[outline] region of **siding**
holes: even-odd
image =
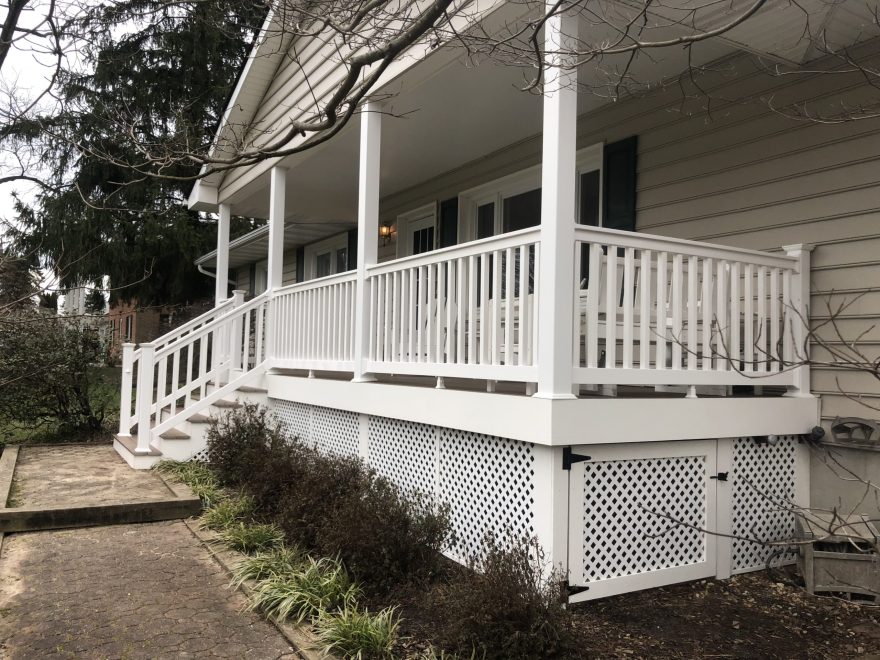
[[[602,141],[611,142],[633,134],[639,134],[637,231],[763,250],[778,250],[783,244],[814,243],[811,305],[814,326],[828,318],[828,307],[860,296],[844,313],[839,324],[843,338],[851,341],[864,332],[860,342],[867,356],[880,354],[880,119],[831,124],[794,120],[770,109],[762,99],[772,96],[777,106],[804,100],[816,108],[831,109],[842,102],[853,105],[877,98],[877,92],[855,75],[810,73],[777,79],[757,70],[749,57],[738,57],[727,62],[739,73],[719,70],[707,75],[702,85],[712,93],[711,113],[705,112],[706,97],[683,99],[674,85],[645,97],[607,106],[579,119],[578,148]],[[382,219],[391,220],[401,213],[540,162],[540,136],[535,137],[411,189],[382,200]],[[880,409],[880,383],[869,377],[827,366],[814,369],[814,390],[822,396],[822,416],[826,421],[840,414],[880,418],[880,413],[853,400],[860,397]],[[817,334],[836,346],[841,340],[827,323]],[[828,360],[827,351],[815,347],[816,360]],[[880,44],[867,46],[880,54]]]

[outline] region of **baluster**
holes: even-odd
[[[158,367],[158,375],[156,385],[156,420],[157,424],[162,421],[161,412],[166,393],[167,379],[167,362],[168,356],[166,355],[159,360]]]
[[[695,370],[697,367],[697,331],[698,327],[697,323],[698,303],[698,259],[694,256],[690,256],[688,260],[688,268],[687,279],[688,285],[687,330],[687,370]]]
[[[416,360],[415,347],[416,333],[417,333],[419,321],[419,306],[417,300],[417,294],[419,290],[418,268],[412,268],[408,270],[409,284],[409,292],[408,315],[409,319],[408,328],[408,352],[407,361],[411,362]]]
[[[643,249],[640,253],[639,282],[640,300],[639,345],[639,368],[644,369],[650,368],[651,340],[652,280],[651,276],[653,257],[652,251]]]
[[[255,365],[263,362],[263,358],[262,354],[263,348],[263,339],[264,317],[266,312],[267,304],[263,302],[257,309],[254,359]],[[292,328],[292,325],[287,325],[288,328]]]
[[[779,345],[780,333],[779,325],[780,321],[780,268],[773,268],[770,272],[770,351],[771,358],[768,361],[768,371],[774,371],[778,370],[781,353]]]
[[[419,362],[425,362],[425,326],[427,321],[425,312],[428,303],[427,292],[427,269],[423,266],[417,267],[418,277],[418,297],[416,339],[416,360]]]
[[[655,369],[666,369],[667,344],[669,332],[668,325],[668,279],[667,252],[657,252],[656,326],[657,341],[656,350],[656,358]]]
[[[411,334],[410,329],[411,321],[410,316],[412,308],[411,305],[411,292],[412,286],[410,269],[401,271],[401,283],[402,287],[401,304],[401,328],[400,347],[401,361],[409,361],[411,352],[408,348]]]
[[[385,340],[383,330],[383,326],[385,319],[385,274],[376,275],[375,281],[376,287],[375,294],[376,303],[375,344],[375,360],[378,362],[384,362],[384,352]]]
[[[250,343],[251,317],[251,312],[247,312],[244,316],[243,346],[242,357],[242,369],[244,374],[250,371],[250,358],[251,354]]]
[[[447,267],[445,263],[438,263],[436,266],[437,269],[436,334],[434,341],[435,354],[434,361],[441,364],[444,360],[445,340],[444,329],[446,305],[448,304],[446,286],[446,269]]]
[[[192,403],[192,390],[191,386],[192,380],[192,376],[194,365],[194,342],[191,342],[185,347],[187,351],[186,360],[186,374],[184,380],[185,399],[184,406],[185,408],[189,408]]]
[[[455,363],[453,337],[454,339],[456,302],[454,299],[455,291],[455,270],[453,261],[445,262],[446,277],[445,300],[446,322],[445,345],[445,362],[450,363]]]
[[[200,382],[199,388],[200,398],[204,398],[206,394],[207,384],[207,333],[198,339],[199,349],[198,374],[198,378]],[[233,336],[238,348],[240,348],[240,334],[234,331]],[[234,355],[236,366],[240,361],[239,355]]]
[[[783,271],[783,278],[782,321],[783,363],[782,368],[788,368],[793,365],[794,357],[793,324],[800,322],[800,318],[790,308],[792,298],[792,271],[787,268]]]
[[[731,308],[729,340],[729,353],[731,360],[731,368],[737,370],[741,370],[740,357],[741,334],[740,331],[741,324],[740,315],[741,302],[740,281],[740,264],[736,262],[730,265],[730,300]]]
[[[514,272],[513,251],[511,248],[507,248],[504,254],[505,286],[505,296],[504,361],[504,365],[511,365],[513,361],[513,347],[514,303],[515,299],[514,294]]]
[[[491,362],[489,359],[489,351],[490,343],[488,338],[491,334],[488,324],[489,302],[489,283],[490,259],[487,253],[480,254],[480,275],[479,279],[480,291],[480,321],[478,355],[479,363],[484,364]]]
[[[633,367],[633,320],[634,304],[633,300],[634,292],[634,248],[626,248],[624,255],[623,286],[623,308],[622,367],[628,369]]]
[[[768,356],[767,344],[768,336],[766,319],[767,305],[766,280],[767,270],[765,266],[759,266],[757,273],[757,312],[758,329],[757,346],[757,360],[759,360],[757,371],[763,372],[768,370]]]
[[[465,274],[465,261],[462,257],[456,260],[457,267],[456,284],[456,307],[457,313],[456,324],[456,346],[455,363],[466,363],[465,352],[465,335],[467,324],[467,314],[465,288],[466,283]]]
[[[744,371],[754,371],[755,367],[754,360],[754,273],[752,264],[746,264],[744,270],[744,316],[743,357],[743,367]]]
[[[713,349],[712,351],[713,297],[713,282],[714,264],[712,258],[704,258],[702,266],[702,282],[703,286],[702,299],[702,370],[711,370],[713,365],[712,359]]]
[[[399,271],[395,271],[391,276],[391,314],[390,337],[390,361],[397,361],[398,357],[400,326],[400,275]]]
[[[476,343],[477,319],[477,302],[478,292],[477,287],[478,283],[477,270],[479,261],[479,257],[471,254],[468,258],[468,304],[467,327],[468,338],[467,343],[467,362],[470,364],[476,364],[477,347]]]
[[[589,274],[587,296],[587,330],[586,339],[587,367],[595,369],[598,365],[598,336],[601,290],[601,277],[603,257],[602,245],[591,243],[590,249]],[[539,290],[536,285],[535,290]]]
[[[491,364],[499,364],[501,357],[501,323],[502,275],[502,256],[500,251],[493,251],[492,255],[492,268],[493,272],[492,283],[493,295],[492,306],[493,308],[491,354]]]
[[[171,407],[170,417],[175,416],[177,409],[177,403],[179,396],[179,378],[180,348],[176,348],[173,352],[172,357],[172,374],[171,395],[171,399],[170,403]],[[223,368],[221,364],[219,368]]]
[[[671,369],[681,369],[682,365],[683,319],[683,258],[681,254],[674,254],[672,261],[672,281],[671,285],[672,323],[671,350]]]
[[[727,324],[727,309],[729,302],[729,297],[727,293],[726,280],[726,274],[728,262],[725,260],[719,260],[717,264],[717,278],[716,282],[717,290],[717,299],[716,303],[718,334],[718,352],[720,357],[716,362],[716,369],[721,371],[728,370],[729,346],[730,341],[729,332],[729,328]]]
[[[518,338],[519,344],[519,353],[517,357],[517,364],[522,365],[526,365],[531,363],[527,360],[527,353],[530,317],[528,288],[529,284],[530,269],[529,262],[529,249],[528,245],[522,245],[519,249],[519,334]]]
[[[540,306],[539,289],[540,259],[540,243],[534,243],[534,265],[531,271],[534,273],[533,296],[531,343],[529,347],[529,364],[535,364],[536,346],[536,339],[538,335],[538,327]]]
[[[425,362],[434,362],[436,349],[434,346],[436,340],[435,335],[435,317],[437,313],[436,308],[436,289],[438,285],[435,279],[437,264],[429,264],[427,267],[427,288],[426,292],[427,308],[426,339]]]

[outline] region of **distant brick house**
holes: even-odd
[[[140,306],[137,299],[124,302],[118,301],[110,306],[107,316],[110,337],[108,349],[111,359],[117,359],[121,352],[122,344],[128,342],[138,344],[152,341],[190,319],[197,316],[213,305],[211,301],[201,301],[185,305],[168,305]]]

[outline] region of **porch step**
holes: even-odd
[[[215,401],[212,405],[218,408],[237,409],[242,407],[244,405],[236,401],[223,399],[218,399],[220,400]]]
[[[160,438],[164,440],[187,440],[191,438],[190,435],[176,428],[172,428],[160,434]]]
[[[268,393],[268,390],[263,388],[245,385],[238,387],[237,390],[238,392],[247,393],[255,393],[264,394]]]
[[[143,456],[158,457],[162,457],[162,452],[151,445],[149,453],[136,453],[135,450],[137,446],[137,435],[125,436],[116,435],[115,440],[132,455],[138,457]]]
[[[187,418],[188,422],[196,424],[207,423],[211,420],[209,417],[201,413],[196,413]]]

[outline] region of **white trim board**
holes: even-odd
[[[517,395],[379,383],[356,383],[346,380],[313,378],[269,373],[266,378],[269,397],[493,435],[543,445],[556,446],[700,439],[774,434],[781,435],[808,433],[818,420],[819,400],[811,397],[639,398],[586,398],[571,400],[553,400]]]

